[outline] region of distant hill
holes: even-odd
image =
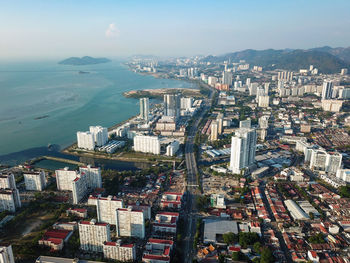
[[[59,62],[58,64],[67,65],[88,65],[104,63],[106,63],[112,61],[106,58],[94,58],[89,56],[85,56],[80,58],[78,57],[71,57]]]
[[[329,53],[349,63],[350,63],[350,47],[344,48],[342,47],[332,48],[328,46],[324,46],[326,47],[321,47],[312,49],[310,50],[325,52]]]
[[[277,69],[298,70],[303,68],[308,69],[310,64],[318,68],[321,73],[339,73],[341,68],[350,68],[350,61],[347,60],[347,52],[350,52],[350,48],[340,48],[336,49],[325,47],[324,48],[320,48],[305,50],[294,50],[290,49],[278,50],[273,49],[261,50],[256,50],[250,49],[218,56],[209,56],[202,59],[202,61],[216,63],[225,61],[238,62],[240,60],[244,60],[250,64],[262,66],[266,69]]]

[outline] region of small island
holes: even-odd
[[[58,63],[58,64],[65,65],[73,65],[77,66],[82,65],[89,65],[105,63],[112,61],[106,58],[94,58],[89,56],[85,56],[80,58],[78,57],[71,57],[59,62]]]

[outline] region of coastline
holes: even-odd
[[[153,163],[158,160],[167,161],[178,161],[178,158],[162,158],[162,156],[148,155],[150,156],[143,156],[143,158],[137,157],[134,158],[130,156],[126,157],[120,156],[112,156],[112,157],[95,152],[94,154],[90,153],[74,153],[67,151],[72,147],[77,144],[76,140],[71,143],[62,146],[62,149],[57,150],[57,153],[67,154],[67,155],[79,157],[86,157],[99,159],[112,160],[126,162],[142,163],[143,162],[149,163]],[[185,81],[188,83],[195,84],[196,88],[200,88],[199,83],[195,81],[191,81],[187,79],[181,79],[169,77],[167,74],[147,73],[137,72],[133,71],[131,67],[125,63],[120,63],[126,67],[127,67],[127,70],[132,71],[137,74],[151,76],[158,79],[171,79]],[[44,153],[40,153],[33,157],[28,157],[24,159],[23,158],[18,160],[14,157],[8,160],[4,159],[3,164],[7,164],[12,163],[11,165],[16,165],[25,163],[29,163],[31,160],[43,157],[48,154],[44,147],[40,147],[46,152]],[[115,129],[120,126],[134,118],[139,115],[133,115],[128,118],[118,122],[108,127],[108,131]],[[34,151],[37,148],[33,148]],[[27,150],[32,150],[31,148]],[[26,149],[22,151],[27,151]],[[11,155],[12,153],[8,154]],[[35,153],[32,154],[35,155]]]

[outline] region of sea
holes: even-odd
[[[48,145],[54,145],[58,151],[76,141],[76,132],[88,130],[90,125],[100,125],[108,127],[125,120],[139,113],[139,104],[138,99],[126,98],[122,95],[124,91],[147,89],[170,88],[189,88],[195,86],[188,82],[170,79],[159,79],[152,76],[139,74],[132,71],[120,60],[114,60],[111,62],[102,64],[79,66],[61,65],[54,61],[0,62],[0,164],[10,164],[19,163],[49,153]]]

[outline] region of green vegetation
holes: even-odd
[[[202,219],[197,219],[196,226],[196,233],[195,233],[193,245],[194,249],[196,249],[198,244],[201,231],[201,229]]]
[[[348,185],[344,186],[339,187],[339,193],[341,196],[342,197],[346,198],[350,198],[350,186]]]
[[[202,196],[196,196],[196,205],[198,210],[202,212],[206,212],[208,207],[210,203],[210,198],[204,195],[200,195]]]
[[[242,248],[246,248],[251,245],[258,246],[256,243],[259,243],[261,246],[260,242],[260,239],[258,234],[253,232],[240,232],[239,234],[235,234],[231,232],[223,234],[223,239],[226,244],[234,244],[238,242]]]
[[[325,238],[324,240],[324,235],[322,233],[318,233],[318,234],[311,236],[308,238],[308,241],[313,244],[321,244],[326,243]]]

